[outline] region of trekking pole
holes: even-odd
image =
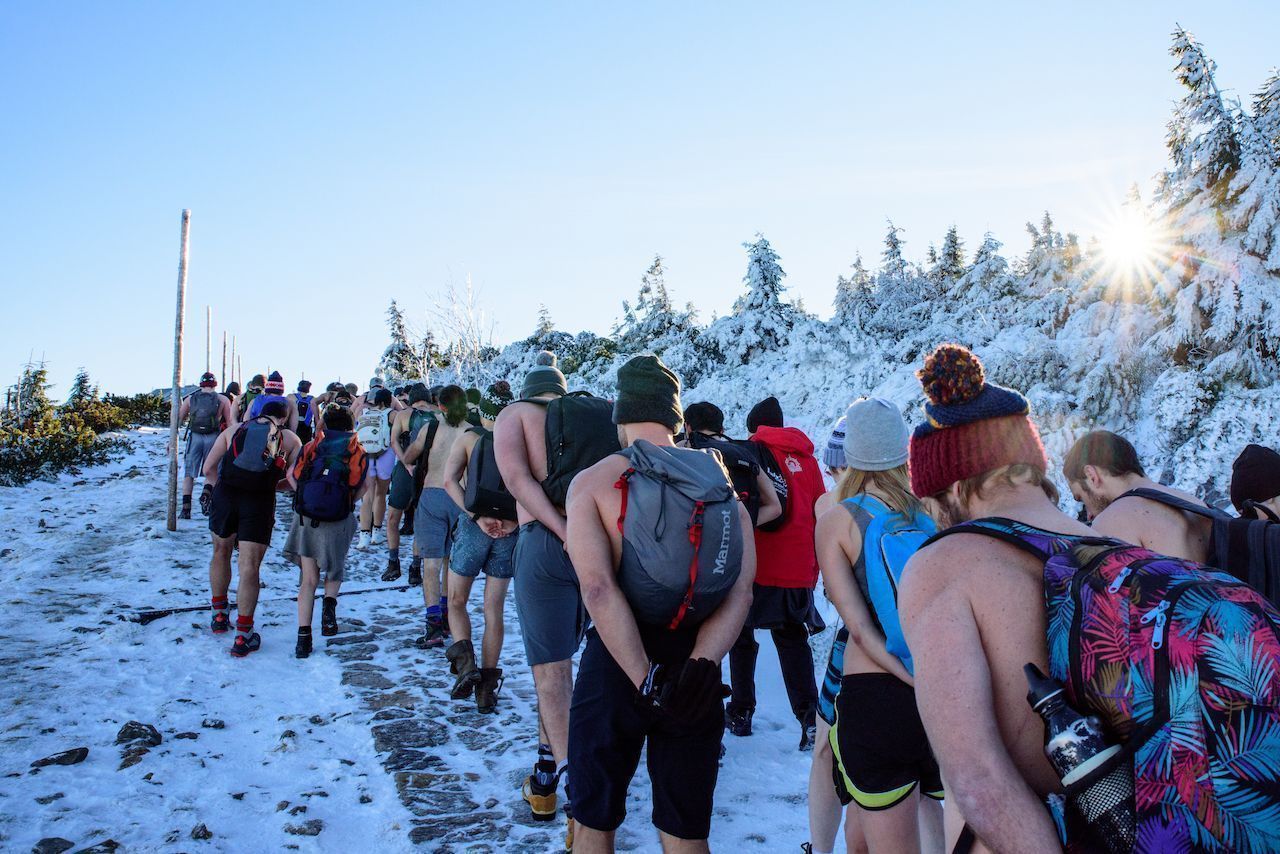
[[[177,530],[177,494],[178,442],[183,340],[189,247],[189,229],[191,213],[190,209],[183,209],[181,223],[181,243],[178,276],[175,328],[173,383],[171,399],[167,529],[172,532]]]
[[[188,606],[142,611],[126,616],[121,614],[121,619],[145,625],[168,616],[185,613],[192,613],[209,610],[208,603],[196,606]],[[340,596],[344,598],[350,596],[381,592],[398,591],[407,591],[410,586],[405,584],[345,591],[341,591]],[[295,596],[285,599],[259,600],[259,604],[270,602],[297,601]],[[323,591],[319,590],[314,594],[316,599],[323,599]],[[229,602],[228,609],[236,609],[236,603]]]

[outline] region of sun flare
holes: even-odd
[[[1158,227],[1146,217],[1143,211],[1127,206],[1119,211],[1099,238],[1103,253],[1116,272],[1131,274],[1145,272],[1154,267],[1166,242]]]

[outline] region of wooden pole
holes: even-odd
[[[228,382],[226,374],[227,364],[227,332],[224,330],[222,342],[222,355],[221,372],[219,375],[221,381],[225,387]]]
[[[206,304],[206,372],[210,371],[211,361],[211,307]]]
[[[232,339],[231,362],[232,380],[238,382],[236,336],[233,334]]]
[[[177,492],[179,413],[181,398],[182,358],[189,247],[189,231],[191,211],[187,209],[182,211],[180,258],[178,272],[177,301],[175,323],[174,364],[170,420],[169,471],[167,525],[169,531],[177,531]]]

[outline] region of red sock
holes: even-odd
[[[241,634],[247,636],[252,634],[253,626],[253,616],[238,615],[236,622],[236,631],[238,635]]]
[[[211,596],[212,610],[224,612],[228,610],[228,597],[224,595],[225,596]]]

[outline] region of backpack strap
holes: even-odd
[[[705,512],[705,502],[696,500],[689,524],[689,541],[694,546],[689,569],[689,585],[678,610],[668,627],[671,630],[675,630],[680,624],[691,606],[697,578],[698,562],[703,530],[703,523]]]
[[[982,519],[962,523],[939,532],[928,539],[920,548],[922,550],[946,537],[958,534],[977,534],[1004,542],[1021,550],[1043,562],[1051,556],[1030,542],[1020,537],[1008,524],[1006,519]]]
[[[1280,517],[1276,513],[1266,506],[1259,502],[1250,499],[1243,502],[1242,507],[1244,511],[1254,510],[1262,514],[1266,519],[1273,523],[1280,523]]]
[[[1119,496],[1116,500],[1127,497],[1138,497],[1154,501],[1179,510],[1214,520],[1229,520],[1234,517],[1216,508],[1198,505],[1180,497],[1159,490],[1143,487],[1128,491]]]
[[[636,474],[636,470],[630,466],[619,478],[614,484],[615,488],[621,490],[621,499],[620,512],[617,521],[617,528],[620,534],[624,533],[624,523],[627,511],[629,490],[629,479]]]

